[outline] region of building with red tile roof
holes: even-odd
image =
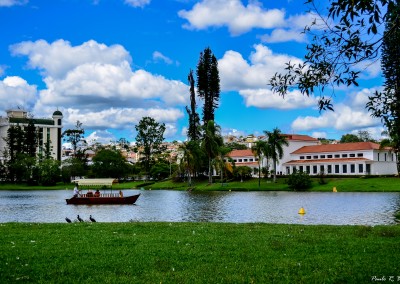
[[[385,148],[381,149],[379,144],[371,142],[358,142],[354,143],[328,144],[321,145],[304,146],[290,153],[291,159],[283,162],[284,174],[291,174],[295,170],[306,171],[311,175],[315,175],[322,172],[326,174],[353,175],[365,175],[369,174],[376,175],[393,175],[397,174],[396,159],[396,155],[392,152],[390,148]]]

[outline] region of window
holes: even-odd
[[[380,153],[377,153],[377,159],[379,162],[380,158]]]
[[[328,165],[327,168],[328,174],[331,174],[332,172],[332,165]]]
[[[340,171],[339,165],[335,165],[335,173],[339,173]]]
[[[340,155],[339,154],[335,154],[334,157],[336,158],[340,158]]]
[[[300,172],[303,172],[303,166],[300,166],[299,169]]]
[[[316,174],[318,173],[317,170],[318,172],[317,167],[315,164],[313,167],[313,173]]]
[[[247,159],[243,159],[244,162],[247,162],[249,160]]]
[[[359,173],[363,173],[364,172],[363,165],[364,164],[360,164],[358,165],[359,171]]]
[[[304,159],[304,156],[300,156],[300,159]]]
[[[320,172],[324,172],[324,165],[320,165]]]
[[[232,160],[235,162],[237,162],[237,160],[235,159]]]
[[[385,153],[384,156],[384,160],[387,161],[387,153]]]
[[[327,158],[332,158],[334,156],[331,155],[327,155]]]
[[[310,171],[310,166],[306,166],[306,171],[309,175]]]
[[[349,156],[346,154],[342,154],[342,158],[347,158]]]
[[[250,162],[253,162],[255,160],[253,159],[249,159]]]
[[[355,157],[355,154],[349,154],[349,157]]]
[[[342,171],[343,173],[347,173],[347,165],[342,165]]]
[[[238,162],[242,162],[242,159],[239,159]]]
[[[313,158],[314,159],[318,159],[318,155],[314,155]]]
[[[306,156],[306,159],[311,159],[311,156]]]
[[[320,158],[323,159],[325,158],[325,155],[320,155]]]
[[[363,157],[363,153],[357,153],[357,157]]]
[[[290,173],[290,167],[286,167],[286,174],[289,175]]]
[[[351,173],[355,173],[355,166],[356,165],[352,164],[350,166],[350,171]]]

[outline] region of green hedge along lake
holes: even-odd
[[[0,223],[13,222],[33,222],[54,223],[65,222],[65,216],[75,221],[78,214],[84,219],[88,221],[91,214],[98,222],[207,222],[305,224],[352,225],[374,225],[397,224],[395,214],[400,212],[400,193],[369,193],[297,192],[193,192],[166,190],[124,190],[124,195],[142,193],[135,205],[66,205],[65,199],[71,197],[72,190],[45,190],[41,191],[0,191]],[[297,214],[301,206],[307,211],[305,215]]]

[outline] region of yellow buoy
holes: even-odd
[[[333,187],[333,192],[337,192],[337,191],[336,187]]]
[[[304,208],[302,206],[299,210],[298,214],[305,214],[306,213]]]

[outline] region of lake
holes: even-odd
[[[100,222],[194,222],[267,223],[302,224],[356,225],[373,225],[396,224],[395,213],[400,211],[400,193],[379,193],[287,192],[193,192],[166,190],[124,190],[124,195],[142,193],[135,205],[66,205],[65,199],[72,196],[72,190],[45,190],[41,191],[0,191],[0,223],[11,222],[37,222],[52,223],[65,222],[65,216],[75,221],[78,214],[87,221],[91,215]],[[297,213],[302,206],[306,211],[305,216]]]

